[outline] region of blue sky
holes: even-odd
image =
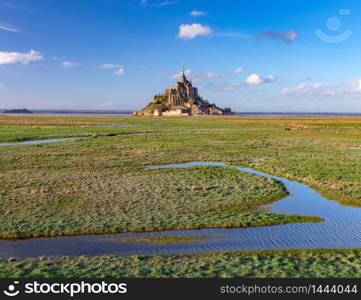
[[[139,109],[147,103],[153,95],[174,84],[178,72],[184,67],[189,77],[199,89],[201,95],[222,107],[231,107],[237,111],[361,112],[361,65],[360,56],[361,34],[361,1],[320,1],[258,0],[251,1],[235,0],[212,1],[114,0],[0,0],[0,108],[107,109]]]

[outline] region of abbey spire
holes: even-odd
[[[185,75],[184,66],[183,68],[182,75],[180,77],[180,82],[184,82],[182,83],[188,82],[188,81]]]

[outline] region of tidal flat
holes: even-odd
[[[310,221],[310,217],[280,215],[252,212],[255,207],[283,198],[287,193],[280,182],[255,175],[245,174],[233,169],[206,167],[195,167],[190,169],[124,171],[120,169],[70,170],[51,170],[14,171],[11,176],[4,175],[0,189],[2,196],[1,220],[0,225],[0,238],[25,238],[34,237],[110,233],[153,231],[176,229],[197,229],[215,227],[241,227],[280,224],[295,222]]]
[[[10,142],[73,137],[90,137],[86,139],[36,145],[6,146],[0,148],[0,219],[0,234],[2,238],[18,238],[132,231],[145,231],[215,227],[232,227],[279,224],[312,221],[309,217],[268,214],[255,211],[258,206],[283,198],[287,193],[277,181],[221,168],[196,167],[189,170],[145,170],[144,166],[201,161],[219,161],[252,168],[307,184],[329,198],[346,205],[361,206],[361,153],[349,148],[361,145],[361,117],[322,118],[309,117],[291,118],[216,117],[174,118],[86,117],[32,117],[0,116],[0,142]],[[99,126],[120,123],[128,126]]]

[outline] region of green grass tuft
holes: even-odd
[[[157,236],[143,237],[139,237],[117,238],[107,239],[104,241],[119,242],[134,242],[151,243],[163,245],[169,244],[186,243],[204,243],[206,242],[199,239],[205,239],[215,237],[219,237],[219,235],[188,235],[186,236]]]
[[[244,252],[183,255],[145,256],[118,257],[112,256],[86,257],[39,258],[19,260],[0,260],[0,277],[11,278],[31,277],[60,278],[111,278],[152,278],[156,277],[177,278],[238,277],[301,277],[322,278],[361,277],[361,250],[357,249],[351,250],[293,250],[271,251],[250,251]]]

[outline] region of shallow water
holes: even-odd
[[[103,124],[95,126],[96,127],[101,127],[99,128],[104,127],[127,127],[130,125],[123,123],[106,123],[108,124]]]
[[[296,249],[315,248],[361,248],[361,208],[343,206],[336,202],[324,198],[317,192],[303,184],[283,178],[270,175],[248,168],[234,167],[223,163],[207,162],[194,162],[190,163],[147,167],[151,169],[158,168],[183,168],[203,165],[229,167],[237,170],[275,179],[281,181],[289,191],[290,195],[269,205],[263,207],[266,211],[274,213],[307,215],[318,216],[325,219],[325,222],[313,223],[303,223],[243,228],[221,229],[180,230],[146,233],[126,233],[111,235],[84,236],[49,238],[43,238],[14,241],[0,240],[0,256],[5,258],[12,257],[23,258],[27,257],[77,255],[95,256],[100,255],[116,255],[120,256],[135,255],[198,253],[244,250]],[[107,241],[107,239],[128,237],[151,236],[176,236],[178,235],[213,235],[213,237],[201,239],[204,243],[170,244],[162,245],[140,242],[119,242]]]
[[[69,140],[73,140],[76,138],[55,138],[57,139],[53,139],[35,140],[19,142],[4,143],[0,143],[0,146],[6,146],[23,145],[35,145],[39,144],[52,143],[65,141]]]

